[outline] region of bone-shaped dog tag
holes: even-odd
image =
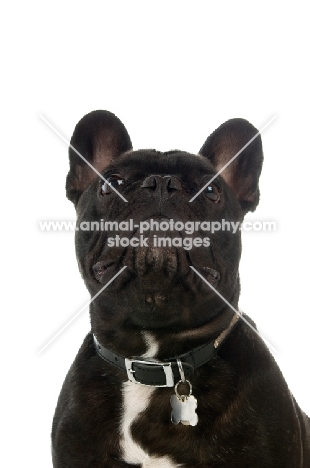
[[[170,400],[172,408],[171,417],[171,421],[175,424],[181,423],[184,425],[189,425],[193,426],[197,425],[198,421],[198,417],[196,413],[197,403],[196,398],[192,395],[187,396],[181,395],[183,396],[172,395]]]
[[[176,357],[181,379],[174,387],[175,391],[175,395],[171,396],[170,400],[172,408],[171,416],[171,420],[173,424],[179,424],[181,421],[181,424],[195,426],[198,422],[198,417],[196,413],[197,404],[197,400],[192,394],[192,386],[190,382],[185,377],[184,371],[181,360],[177,357]],[[183,386],[183,392],[184,390],[184,384],[189,387],[189,391],[188,395],[179,394],[178,389],[179,385]]]
[[[197,402],[196,398],[192,394],[192,386],[190,382],[184,378],[183,368],[181,368],[181,374],[183,379],[178,382],[174,388],[175,394],[170,399],[172,409],[171,416],[171,420],[175,425],[180,423],[186,426],[195,426],[198,422],[198,417],[196,411],[197,406]],[[178,390],[178,386],[182,383],[187,383],[189,386],[189,395],[179,395]],[[181,366],[181,364],[178,365]]]

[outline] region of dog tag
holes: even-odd
[[[192,395],[188,396],[183,396],[180,398],[175,395],[172,395],[170,400],[172,408],[171,419],[172,423],[177,424],[182,423],[180,424],[195,426],[198,422],[198,417],[196,413],[197,403],[197,399]]]
[[[179,424],[181,421],[181,424],[195,426],[198,422],[198,416],[196,412],[197,406],[197,402],[196,398],[192,394],[192,388],[190,382],[186,381],[190,387],[190,391],[189,395],[179,395],[177,389],[178,385],[183,382],[181,381],[176,384],[175,389],[175,395],[171,395],[170,401],[172,409],[171,416],[171,420],[173,424]]]

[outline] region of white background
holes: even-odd
[[[279,352],[275,356],[292,391],[302,408],[310,414],[309,347],[309,135],[309,28],[306,2],[161,1],[13,2],[2,12],[1,159],[1,223],[2,277],[1,395],[1,421],[6,441],[2,450],[6,468],[20,466],[51,467],[50,448],[50,431],[54,409],[63,379],[89,327],[89,318],[86,310],[39,356],[38,351],[88,301],[88,294],[79,274],[75,258],[73,233],[42,233],[37,225],[40,220],[75,220],[74,208],[65,197],[64,188],[68,165],[66,144],[38,117],[41,112],[69,140],[78,119],[91,110],[108,109],[120,117],[129,131],[135,148],[180,149],[196,153],[206,138],[216,127],[229,118],[244,117],[260,129],[273,115],[278,117],[262,135],[265,159],[261,181],[261,199],[258,210],[247,219],[277,221],[278,229],[272,233],[245,233],[243,237],[243,255],[240,269],[242,286],[241,306],[256,322],[261,332]]]

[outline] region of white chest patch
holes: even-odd
[[[151,457],[132,439],[131,432],[131,425],[148,406],[152,395],[156,388],[140,385],[129,381],[124,383],[122,388],[123,400],[123,412],[120,430],[122,458],[125,462],[133,464],[140,464],[144,468],[174,468],[184,466],[182,465],[173,463],[168,457]],[[144,338],[148,348],[147,352],[141,357],[148,358],[155,358],[158,351],[158,345],[153,336],[145,331]]]

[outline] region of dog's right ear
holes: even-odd
[[[228,120],[219,127],[209,136],[200,150],[199,153],[209,159],[212,163],[216,171],[221,171],[221,176],[234,193],[240,204],[244,214],[250,211],[255,211],[259,201],[259,178],[261,173],[263,161],[263,154],[261,137],[258,130],[250,123],[244,119],[237,118]]]
[[[94,168],[100,173],[118,156],[127,151],[132,149],[132,144],[126,128],[118,118],[113,114],[107,111],[97,110],[88,114],[81,119],[76,126],[70,142],[69,154],[70,168],[66,181],[66,193],[68,198],[76,205],[82,193],[98,175],[93,169]],[[87,164],[83,158],[87,160],[92,167]]]

